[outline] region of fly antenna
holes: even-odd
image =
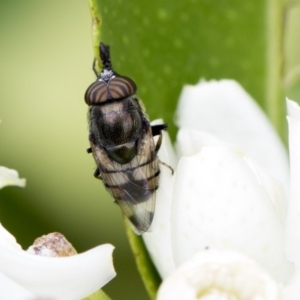
[[[110,55],[109,46],[101,42],[99,47],[100,53],[100,57],[102,61],[103,67],[103,69],[111,70],[112,67],[110,59]]]

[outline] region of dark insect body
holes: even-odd
[[[109,51],[109,47],[100,42],[100,55],[103,65],[102,73],[98,74],[93,66],[98,79],[89,86],[85,94],[85,101],[89,106],[89,139],[91,147],[87,151],[93,154],[97,166],[94,176],[102,180],[107,189],[112,195],[134,227],[139,235],[148,230],[153,220],[155,205],[155,194],[159,184],[160,169],[157,154],[162,141],[162,130],[168,128],[166,124],[151,126],[147,116],[135,94],[137,87],[132,79],[118,74],[112,70]],[[156,145],[153,136],[159,135]]]

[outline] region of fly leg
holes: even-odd
[[[95,174],[93,174],[96,179],[103,180],[99,170],[98,167],[97,167],[94,173]],[[90,142],[94,143],[95,139],[94,135],[92,134],[94,133],[90,133],[89,136],[89,138]],[[92,149],[91,147],[87,149],[87,153],[92,153]]]
[[[98,74],[96,68],[96,61],[98,60],[94,59],[93,62],[93,70],[97,78],[98,78],[99,75]]]
[[[159,150],[161,146],[162,140],[162,134],[160,133],[158,140],[155,147],[155,151],[156,155]],[[160,164],[170,169],[170,170],[173,176],[174,174],[174,169],[170,166],[167,164],[159,160],[158,163],[159,161],[159,165]]]
[[[159,135],[158,141],[157,141],[155,149],[155,154],[156,152],[156,155],[159,150],[161,146],[162,140],[162,133],[161,131],[166,129],[169,126],[166,124],[161,124],[157,125],[153,125],[151,126],[152,134],[153,137]]]
[[[103,180],[100,173],[99,169],[97,168],[94,173],[94,176],[96,179]]]
[[[163,130],[167,129],[168,125],[166,124],[161,124],[157,125],[153,125],[151,126],[152,132],[152,134],[153,136],[160,135],[162,130]]]
[[[94,173],[94,176],[95,178],[100,180],[103,181],[103,179],[100,172],[98,168],[97,167]],[[109,186],[104,182],[105,187],[109,190]],[[113,202],[118,204],[116,201],[116,200]]]
[[[90,133],[89,136],[89,141],[93,143],[94,145],[95,143],[95,138],[93,133]],[[91,147],[86,150],[88,154],[91,153],[92,153],[92,148]]]
[[[165,163],[159,160],[158,162],[160,162],[158,163],[166,167],[171,171],[172,175],[174,175],[174,169],[172,167]]]
[[[161,146],[162,142],[162,135],[163,134],[159,133],[159,137],[155,146],[155,150],[154,150],[156,154],[157,154]]]

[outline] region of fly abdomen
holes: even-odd
[[[104,171],[103,169],[101,172],[103,180],[106,186],[109,190],[115,199],[121,201],[126,201],[132,205],[139,204],[146,201],[150,199],[155,192],[158,187],[158,181],[160,172],[158,165],[158,159],[156,158],[155,160],[143,165],[144,166],[138,166],[133,168],[118,170],[118,172]],[[153,169],[157,169],[155,173],[148,171]],[[118,184],[111,184],[115,182]],[[108,179],[106,182],[106,177]]]
[[[125,184],[117,186],[107,186],[113,196],[116,200],[122,201],[126,201],[131,204],[134,205],[146,201],[151,198],[152,195],[155,190],[156,189],[152,190],[147,187],[147,185],[146,181],[140,181],[142,180],[138,181],[130,182],[129,181]],[[130,190],[130,194],[126,191]]]

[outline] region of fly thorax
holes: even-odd
[[[91,118],[90,127],[91,131],[100,145],[105,149],[108,155],[112,160],[122,164],[128,163],[134,158],[138,151],[137,146],[139,138],[143,133],[142,113],[139,106],[136,106],[137,101],[132,101],[132,99],[124,99],[120,101],[111,101],[99,106],[93,106],[90,110],[90,120]]]
[[[110,159],[120,164],[126,164],[130,162],[137,154],[137,152],[136,141],[130,141],[126,143],[121,145],[115,146],[108,146],[104,147]]]
[[[140,113],[135,109],[128,109],[125,104],[126,103],[120,102],[112,102],[111,104],[107,104],[101,109],[102,113],[102,120],[99,120],[99,127],[101,134],[101,139],[107,143],[111,145],[121,145],[133,140],[141,133],[142,129],[142,122]]]

